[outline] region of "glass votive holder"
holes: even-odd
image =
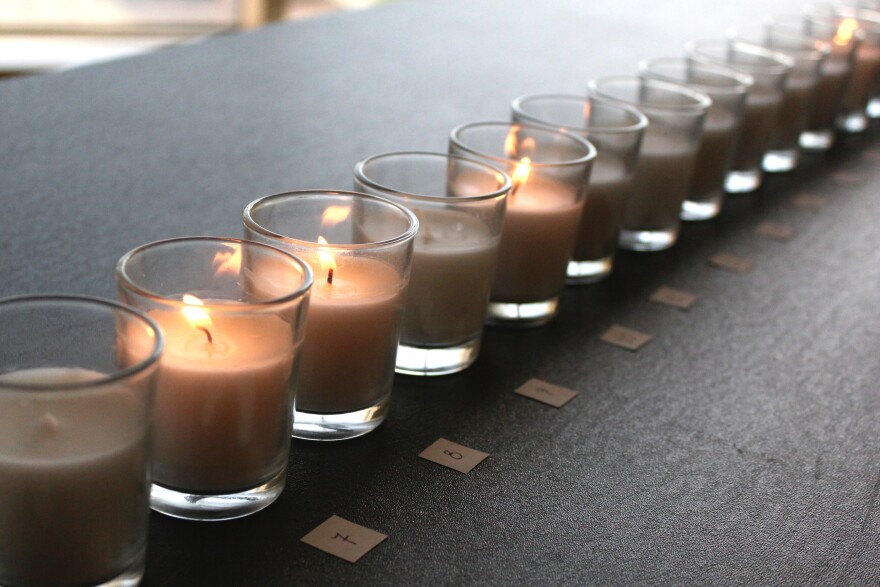
[[[792,60],[794,66],[786,80],[785,89],[770,147],[765,154],[762,164],[763,170],[770,173],[788,172],[796,168],[800,157],[800,135],[805,130],[814,102],[824,62],[830,53],[830,45],[826,42],[799,35],[777,30],[771,27],[731,30],[731,38],[756,45],[784,54]]]
[[[150,425],[156,372],[164,338],[154,322],[137,311],[114,302],[79,296],[26,296],[0,299],[0,466],[0,585],[77,587],[103,585],[137,586],[144,572],[149,510]]]
[[[750,44],[728,39],[694,41],[686,45],[687,56],[694,61],[712,63],[729,67],[753,77],[754,83],[747,97],[740,134],[734,151],[733,162],[725,182],[725,191],[729,193],[742,193],[757,190],[762,184],[762,166],[764,155],[770,148],[784,95],[786,80],[794,64],[790,58],[777,52]]]
[[[866,113],[873,89],[880,74],[880,12],[837,4],[816,3],[808,6],[808,12],[812,17],[831,19],[837,27],[837,34],[844,38],[858,30],[859,38],[855,52],[851,74],[846,85],[836,123],[838,130],[848,133],[863,133],[868,127],[868,118]]]
[[[498,169],[478,161],[439,153],[413,152],[399,152],[375,155],[357,163],[354,169],[355,191],[384,197],[410,209],[419,218],[419,230],[415,240],[410,278],[396,362],[396,372],[409,375],[443,375],[459,372],[471,365],[478,356],[496,262],[507,195],[511,186],[509,177]]]
[[[683,58],[655,58],[639,62],[641,76],[685,85],[710,97],[712,101],[707,113],[696,159],[692,182],[681,208],[681,220],[700,221],[716,217],[722,210],[725,178],[732,162],[733,151],[739,134],[747,95],[754,82],[751,77],[726,67],[705,63],[699,63]]]
[[[587,91],[596,101],[607,101],[637,108],[649,119],[634,172],[632,196],[627,206],[619,239],[619,247],[634,251],[659,251],[673,246],[678,238],[682,205],[690,187],[706,114],[712,102],[708,96],[682,85],[635,76],[615,76],[590,80]]]
[[[193,237],[159,241],[134,249],[119,259],[116,272],[119,298],[149,315],[165,333],[166,345],[160,364],[154,421],[154,456],[151,506],[156,511],[179,518],[198,520],[224,520],[246,516],[269,506],[283,490],[288,459],[291,410],[296,382],[296,370],[312,278],[311,270],[299,259],[266,245],[229,238]]]
[[[292,433],[295,438],[315,440],[344,440],[371,432],[385,420],[390,404],[396,357],[414,241],[419,225],[416,216],[404,207],[382,198],[355,192],[320,190],[304,190],[277,194],[257,199],[245,208],[243,218],[245,235],[249,238],[276,246],[304,258],[315,274],[301,358]]]
[[[551,128],[560,128],[588,139],[597,150],[575,244],[567,270],[567,284],[584,284],[597,282],[611,273],[624,213],[632,190],[632,178],[647,120],[641,112],[628,106],[592,100],[583,96],[558,94],[534,94],[516,98],[512,103],[512,121]]]
[[[830,51],[822,64],[805,130],[801,134],[799,140],[800,147],[805,150],[816,151],[824,151],[830,149],[834,142],[835,120],[840,107],[855,57],[855,52],[863,32],[840,28],[834,18],[818,17],[801,14],[781,14],[772,16],[765,26],[768,34],[789,34],[802,35],[820,44],[827,43]]]
[[[503,122],[479,122],[458,126],[450,132],[449,151],[454,155],[475,158],[506,171],[513,184],[508,195],[496,271],[491,290],[487,319],[490,324],[522,326],[534,326],[548,323],[557,313],[559,296],[565,285],[567,267],[574,245],[582,213],[587,183],[596,154],[595,148],[585,139],[563,130]]]

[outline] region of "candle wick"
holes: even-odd
[[[328,271],[327,282],[328,284],[332,284],[333,280],[334,271],[331,267]]]
[[[199,326],[196,326],[197,329],[202,331],[206,334],[208,341],[209,344],[213,344],[213,338],[210,332],[207,328]]]

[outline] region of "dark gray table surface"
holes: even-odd
[[[278,502],[251,518],[225,523],[189,523],[153,514],[146,585],[451,584],[840,584],[877,585],[880,578],[880,352],[880,129],[845,139],[829,154],[807,156],[797,172],[769,178],[760,193],[730,198],[722,218],[686,228],[676,248],[657,254],[621,254],[616,274],[602,285],[567,289],[557,321],[533,330],[488,329],[481,359],[466,373],[434,380],[398,377],[390,417],[376,432],[357,440],[329,445],[293,441],[288,485]],[[679,54],[686,40],[721,34],[727,26],[757,23],[764,14],[799,9],[800,1],[726,3],[626,1],[416,0],[292,24],[62,74],[0,83],[0,194],[5,212],[0,230],[0,295],[69,291],[113,297],[115,260],[130,248],[160,238],[197,234],[240,235],[240,211],[247,202],[271,192],[308,187],[350,188],[353,162],[372,153],[403,149],[444,150],[448,129],[462,122],[506,118],[508,102],[517,95],[545,91],[582,92],[591,76],[633,72],[638,58]],[[354,566],[300,543],[300,538],[333,513],[391,536]],[[440,436],[492,454],[465,476],[419,459],[415,455]],[[559,411],[512,394],[530,376],[577,389],[578,398]],[[655,339],[636,354],[610,347],[596,339],[613,322],[652,333]],[[648,302],[649,293],[663,284],[692,291],[700,301],[687,313]],[[723,249],[756,260],[756,270],[742,277],[707,266],[706,258]],[[797,231],[790,243],[773,242],[752,233],[761,220],[784,221]],[[824,198],[821,210],[799,209],[791,200],[804,192]]]

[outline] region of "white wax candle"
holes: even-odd
[[[863,109],[866,104],[873,84],[880,73],[880,47],[870,42],[862,42],[857,50],[856,57],[843,101],[844,106],[852,110]]]
[[[420,226],[414,247],[411,273],[400,343],[418,346],[447,346],[476,338],[482,332],[498,251],[499,237],[492,235],[488,226],[479,219],[464,212],[445,209],[419,209],[416,213],[419,218]]]
[[[728,164],[730,160],[735,128],[735,117],[728,111],[715,111],[710,113],[705,123],[699,148],[697,152],[692,181],[688,199],[694,201],[713,197],[718,195],[723,186]]]
[[[544,301],[557,296],[564,286],[567,266],[572,252],[584,204],[583,200],[577,202],[570,189],[558,183],[539,177],[532,170],[532,175],[509,196],[503,227],[497,268],[491,292],[491,301],[505,303],[524,303]]]
[[[816,88],[813,106],[809,117],[808,128],[818,130],[832,128],[837,106],[849,68],[846,60],[834,59],[832,55],[824,62],[818,84]]]
[[[750,93],[747,98],[740,132],[731,169],[739,171],[759,170],[765,153],[769,147],[776,124],[777,114],[783,96],[775,94],[764,94]]]
[[[777,126],[772,145],[775,148],[792,148],[797,146],[800,133],[804,128],[816,93],[817,85],[815,81],[790,78],[787,83],[783,99],[779,109],[777,120]]]
[[[211,312],[210,300],[204,300],[212,322],[207,328],[213,339],[209,342],[206,333],[194,327],[180,311],[154,310],[149,313],[166,334],[166,347],[160,363],[155,422],[155,454],[154,479],[156,483],[178,491],[196,493],[228,493],[253,487],[271,478],[287,457],[292,392],[289,387],[294,354],[293,327],[278,317],[252,314],[229,315],[222,312]]]
[[[645,135],[638,160],[634,171],[633,192],[625,213],[624,227],[631,230],[662,230],[677,226],[682,203],[686,195],[691,181],[696,153],[696,146],[690,144],[687,138],[668,135],[656,130]]]
[[[399,272],[386,263],[370,258],[336,254],[332,284],[327,281],[328,271],[317,258],[309,259],[315,274],[300,361],[299,382],[295,401],[297,410],[315,413],[348,413],[373,405],[390,392],[398,340],[398,328],[404,305],[405,284]]]
[[[599,152],[595,161],[583,210],[572,259],[577,261],[603,259],[614,253],[624,213],[632,188],[632,176],[628,174],[622,161],[618,158],[603,152]]]
[[[148,512],[146,435],[148,419],[144,400],[121,386],[106,386],[73,392],[48,392],[38,395],[0,394],[0,581],[3,585],[90,585],[104,582],[123,572],[144,545]],[[48,384],[91,380],[104,377],[96,372],[78,369],[47,368],[25,370],[0,376],[0,380],[11,383]]]

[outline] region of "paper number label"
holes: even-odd
[[[463,473],[468,473],[489,456],[489,454],[463,446],[445,439],[441,438],[422,451],[418,456],[423,459],[436,463]]]

